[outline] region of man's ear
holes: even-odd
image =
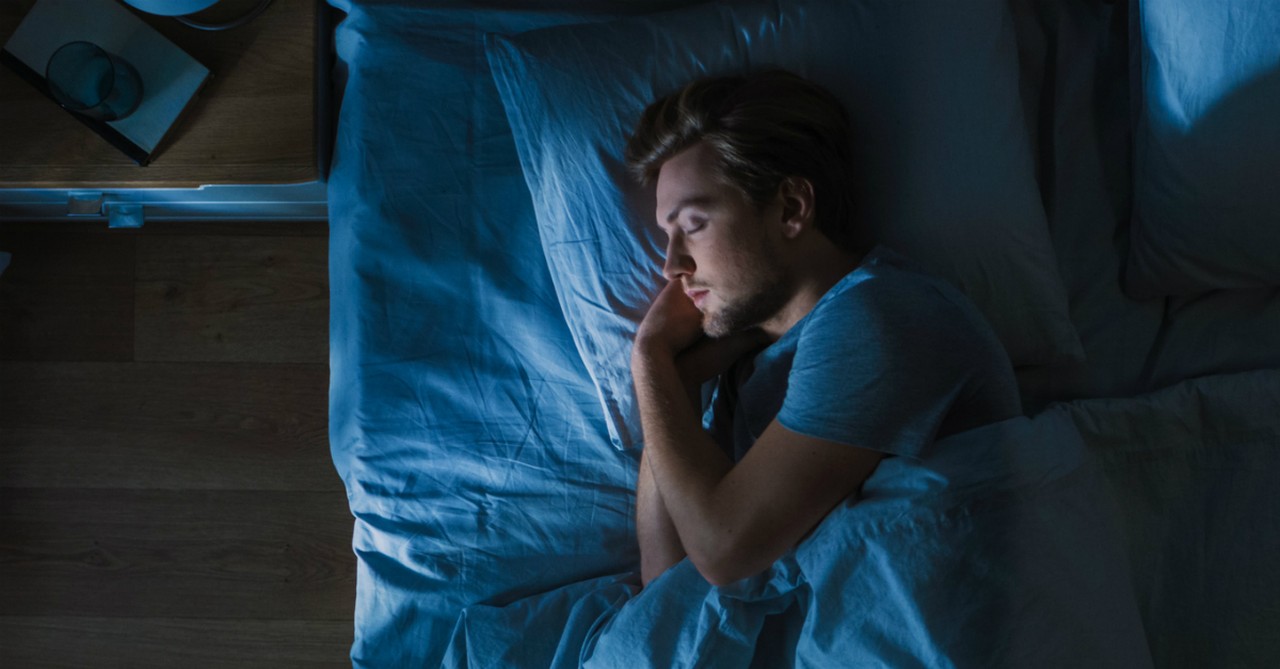
[[[784,235],[791,240],[798,237],[801,232],[813,226],[814,222],[814,207],[815,201],[812,183],[806,178],[795,176],[785,178],[779,186],[779,196],[782,202],[782,222],[784,226]]]

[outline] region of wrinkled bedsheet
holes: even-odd
[[[1136,398],[1086,400],[1057,405],[1051,410],[1072,417],[1103,472],[1115,499],[1139,609],[1157,667],[1280,667],[1280,571],[1274,566],[1280,553],[1280,495],[1275,494],[1280,466],[1280,369],[1207,376]]]
[[[335,43],[346,77],[330,183],[330,447],[354,517],[353,549],[357,557],[357,590],[352,661],[358,667],[438,666],[461,608],[483,602],[503,603],[579,580],[625,570],[638,560],[634,534],[634,490],[638,453],[612,449],[596,393],[565,324],[541,250],[534,215],[510,131],[484,55],[484,32],[520,31],[569,20],[600,20],[596,14],[476,8],[473,3],[334,2],[349,14],[336,29]]]
[[[865,484],[861,496],[837,507],[806,540],[764,573],[727,586],[711,587],[686,559],[639,591],[627,574],[577,583],[502,607],[478,606],[463,610],[446,657],[445,667],[722,667],[949,666],[972,667],[1140,667],[1151,666],[1109,491],[1068,413],[1054,411],[1035,419],[1017,418],[945,439],[922,463],[904,457],[885,459]]]

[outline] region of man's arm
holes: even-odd
[[[687,320],[697,313],[680,315],[681,305],[669,289],[654,303],[658,313],[649,329],[644,326],[633,350],[632,368],[645,438],[645,457],[653,482],[689,558],[708,581],[720,586],[762,571],[798,543],[840,501],[857,490],[883,457],[882,453],[794,433],[773,421],[736,467],[702,428],[675,359],[676,353],[687,347],[696,334],[690,334]]]
[[[641,583],[646,587],[651,581],[684,558],[686,553],[673,523],[652,478],[652,472],[648,464],[648,453],[642,453],[637,482],[637,500],[636,523],[641,556]]]
[[[637,534],[641,555],[641,579],[643,587],[685,557],[686,552],[654,481],[646,450],[642,455],[637,481]],[[688,403],[697,416],[702,410],[700,389],[702,382],[713,378],[728,369],[731,364],[743,355],[766,344],[768,339],[761,332],[755,331],[717,340],[703,339],[678,357],[676,363]]]

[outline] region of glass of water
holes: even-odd
[[[51,94],[63,107],[97,120],[106,121],[122,119],[136,110],[142,98],[143,86],[137,70],[128,62],[118,56],[107,52],[97,45],[86,41],[73,41],[57,49],[48,62],[45,75]]]

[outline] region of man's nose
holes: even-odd
[[[691,256],[686,251],[678,238],[674,236],[668,243],[666,257],[663,268],[663,274],[668,281],[676,280],[692,273],[696,267]]]

